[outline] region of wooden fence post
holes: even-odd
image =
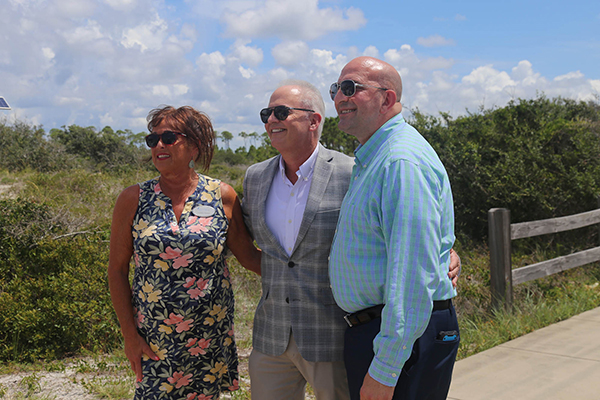
[[[492,298],[492,307],[498,309],[502,307],[508,309],[512,308],[512,279],[511,256],[511,241],[510,210],[501,208],[495,208],[488,211],[489,240],[490,260],[490,279]]]
[[[598,224],[598,240],[600,246],[600,224]],[[600,195],[598,195],[597,198],[598,207],[600,210]]]

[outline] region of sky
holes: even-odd
[[[529,0],[495,2],[478,0],[437,0],[408,2],[393,0],[0,0],[0,96],[4,96],[13,110],[0,112],[0,118],[22,121],[49,129],[75,124],[100,129],[108,125],[117,130],[145,131],[148,111],[161,105],[191,106],[207,113],[217,131],[264,133],[258,111],[268,105],[270,94],[284,78],[308,80],[321,90],[327,106],[327,117],[337,115],[327,92],[331,83],[337,81],[342,67],[355,56],[368,55],[385,60],[399,71],[403,80],[403,114],[415,109],[434,116],[446,111],[453,117],[505,105],[512,99],[559,96],[586,101],[598,101],[600,93],[600,2],[596,0],[581,1]],[[231,144],[232,149],[245,144],[238,136]]]

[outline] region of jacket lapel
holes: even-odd
[[[262,232],[267,232],[267,238],[270,243],[270,248],[275,249],[286,258],[288,257],[286,252],[270,229],[266,223],[266,210],[267,198],[274,178],[277,173],[279,173],[279,161],[282,155],[279,155],[272,159],[265,168],[263,172],[264,179],[260,180],[260,184],[257,198],[257,202],[259,210],[260,219],[259,228]]]
[[[295,251],[306,235],[315,216],[318,211],[326,189],[331,177],[333,170],[333,166],[331,163],[332,157],[327,149],[319,143],[319,150],[314,168],[311,185],[303,217],[293,251]]]

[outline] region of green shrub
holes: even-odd
[[[95,127],[80,127],[76,125],[72,125],[61,129],[51,129],[50,134],[52,141],[61,144],[66,150],[70,154],[80,157],[90,163],[95,170],[120,170],[130,168],[136,168],[140,166],[144,157],[148,155],[148,150],[142,147],[136,146],[139,134],[135,135],[129,130],[115,132],[112,128],[107,126],[97,133]]]
[[[506,208],[510,210],[512,222],[522,222],[575,214],[597,208],[600,191],[600,104],[592,102],[588,103],[559,98],[551,100],[542,96],[536,99],[513,101],[503,108],[483,111],[454,119],[445,113],[438,118],[424,115],[416,111],[411,122],[429,141],[438,153],[449,174],[454,194],[457,231],[479,243],[487,237],[487,213],[490,208]]]
[[[75,166],[77,163],[74,157],[66,152],[63,146],[57,143],[48,143],[44,137],[45,133],[41,127],[33,126],[20,121],[16,121],[11,125],[7,124],[5,120],[0,119],[0,168],[12,171],[21,171],[26,169],[30,169],[42,172],[54,171]]]
[[[24,201],[4,200],[0,202],[1,217],[0,246],[3,261],[0,265],[0,360],[30,361],[38,358],[51,359],[76,352],[84,348],[95,351],[111,349],[121,341],[111,304],[106,275],[108,256],[108,244],[96,236],[74,236],[55,239],[62,231],[60,226],[56,224],[47,206]]]

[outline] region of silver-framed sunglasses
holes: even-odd
[[[331,84],[329,92],[332,100],[335,100],[335,97],[338,91],[341,90],[342,94],[347,97],[351,97],[355,95],[357,88],[369,87],[385,91],[389,90],[388,88],[384,88],[371,85],[363,84],[358,83],[350,79],[348,79],[339,83],[335,82]]]

